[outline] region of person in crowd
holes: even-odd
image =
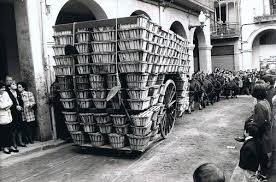
[[[250,87],[251,84],[247,75],[246,74],[243,78],[243,93],[247,95],[250,95],[250,89],[249,91]]]
[[[22,141],[22,135],[23,123],[22,118],[23,106],[23,102],[19,93],[17,89],[17,86],[14,80],[11,82],[7,81],[6,88],[6,90],[13,103],[12,107],[10,108],[13,120],[11,124],[12,126],[11,130],[12,132],[13,145],[12,150],[14,152],[19,152],[19,150],[17,148],[17,144],[24,147],[26,146]],[[7,84],[11,84],[9,85],[7,85]]]
[[[196,182],[225,182],[225,178],[224,174],[215,164],[211,163],[206,163],[201,165],[194,171],[193,176],[193,181]]]
[[[244,134],[246,138],[244,143],[241,149],[240,150],[240,157],[239,166],[243,171],[242,179],[239,181],[246,182],[256,182],[258,179],[256,173],[258,170],[260,164],[261,158],[261,144],[258,137],[259,133],[259,129],[257,124],[253,122],[250,122],[245,126],[245,130]]]
[[[272,109],[273,105],[272,103],[272,99],[276,94],[276,92],[274,87],[275,81],[272,77],[271,75],[266,75],[265,77],[264,75],[264,80],[267,85],[267,99]]]
[[[22,113],[23,121],[26,122],[26,133],[27,143],[31,143],[32,144],[34,143],[35,131],[35,122],[36,118],[35,117],[35,113],[34,108],[36,104],[34,96],[32,92],[28,91],[28,88],[26,83],[24,82],[19,82],[17,85],[19,92],[20,92],[23,103],[23,115]]]
[[[261,174],[265,179],[267,174],[268,176],[269,162],[270,157],[271,159],[272,145],[272,135],[271,114],[271,108],[269,103],[267,100],[267,95],[266,88],[265,84],[255,84],[253,91],[252,96],[257,99],[257,103],[254,108],[253,121],[253,122],[257,124],[259,128],[259,138],[261,142],[262,148],[261,169]]]
[[[12,117],[10,109],[13,103],[8,94],[5,90],[5,85],[1,80],[0,82],[0,145],[2,149],[5,154],[10,154],[11,152],[10,148],[12,147],[11,125],[12,121]]]

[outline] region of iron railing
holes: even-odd
[[[240,35],[240,24],[238,23],[225,23],[221,24],[216,24],[212,26],[211,27],[211,38],[215,39],[226,38],[230,38],[239,37]]]

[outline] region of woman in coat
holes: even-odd
[[[10,108],[13,119],[12,124],[12,128],[13,144],[13,148],[14,152],[19,152],[19,150],[17,148],[17,142],[19,146],[26,147],[26,146],[22,141],[22,135],[23,123],[22,118],[23,106],[23,102],[21,98],[21,96],[17,89],[17,85],[15,81],[13,80],[9,86],[7,84],[6,89],[6,90],[10,97],[13,103],[13,106]]]
[[[12,117],[10,107],[11,107],[13,103],[8,94],[5,90],[5,85],[4,83],[0,81],[0,146],[3,148],[3,152],[7,154],[10,154],[11,152],[10,147],[11,149],[12,143],[11,129]]]
[[[266,85],[264,84],[256,84],[253,89],[252,96],[256,98],[257,99],[257,103],[254,108],[253,121],[254,122],[258,125],[260,133],[259,138],[261,142],[262,148],[261,170],[261,174],[265,176],[267,173],[268,169],[268,165],[269,159],[271,155],[272,149],[272,131],[271,112],[271,108],[269,102],[265,99],[267,98]]]
[[[23,103],[23,113],[22,118],[26,125],[26,133],[27,143],[31,143],[31,145],[34,141],[35,133],[35,119],[36,121],[35,115],[34,108],[36,104],[34,96],[32,92],[28,91],[27,90],[27,84],[23,82],[19,82],[17,85],[19,92],[20,92]]]

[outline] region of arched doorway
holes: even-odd
[[[193,43],[195,46],[193,53],[194,57],[194,70],[195,72],[200,71],[207,72],[207,65],[205,58],[206,60],[205,53],[206,41],[204,33],[201,27],[197,27],[195,30],[193,38]]]
[[[144,15],[150,19],[152,18],[145,12],[141,10],[137,10],[133,12],[130,16]]]
[[[263,67],[263,68],[267,66],[271,68],[276,66],[276,51],[275,53],[276,47],[276,30],[274,29],[269,29],[261,32],[255,37],[253,42],[252,45],[252,68],[257,68],[258,70],[261,69],[261,63]],[[275,68],[274,69],[274,73],[276,71]]]
[[[83,21],[94,20],[96,19],[94,15],[87,6],[86,7],[83,3],[76,1],[70,1],[66,3],[60,11],[56,21],[56,25],[59,24],[63,24],[77,22]]]
[[[183,26],[179,21],[174,21],[176,22],[173,22],[170,28],[170,30],[179,35],[183,37],[183,38],[187,38],[186,32]]]

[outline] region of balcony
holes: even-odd
[[[221,24],[218,24],[211,26],[211,39],[219,39],[232,38],[236,38],[240,36],[240,24],[236,23],[225,23]]]
[[[276,3],[272,5],[271,4],[270,13],[271,14],[265,14],[261,16],[258,16],[254,17],[254,22],[256,23],[260,23],[275,22],[276,20]]]

